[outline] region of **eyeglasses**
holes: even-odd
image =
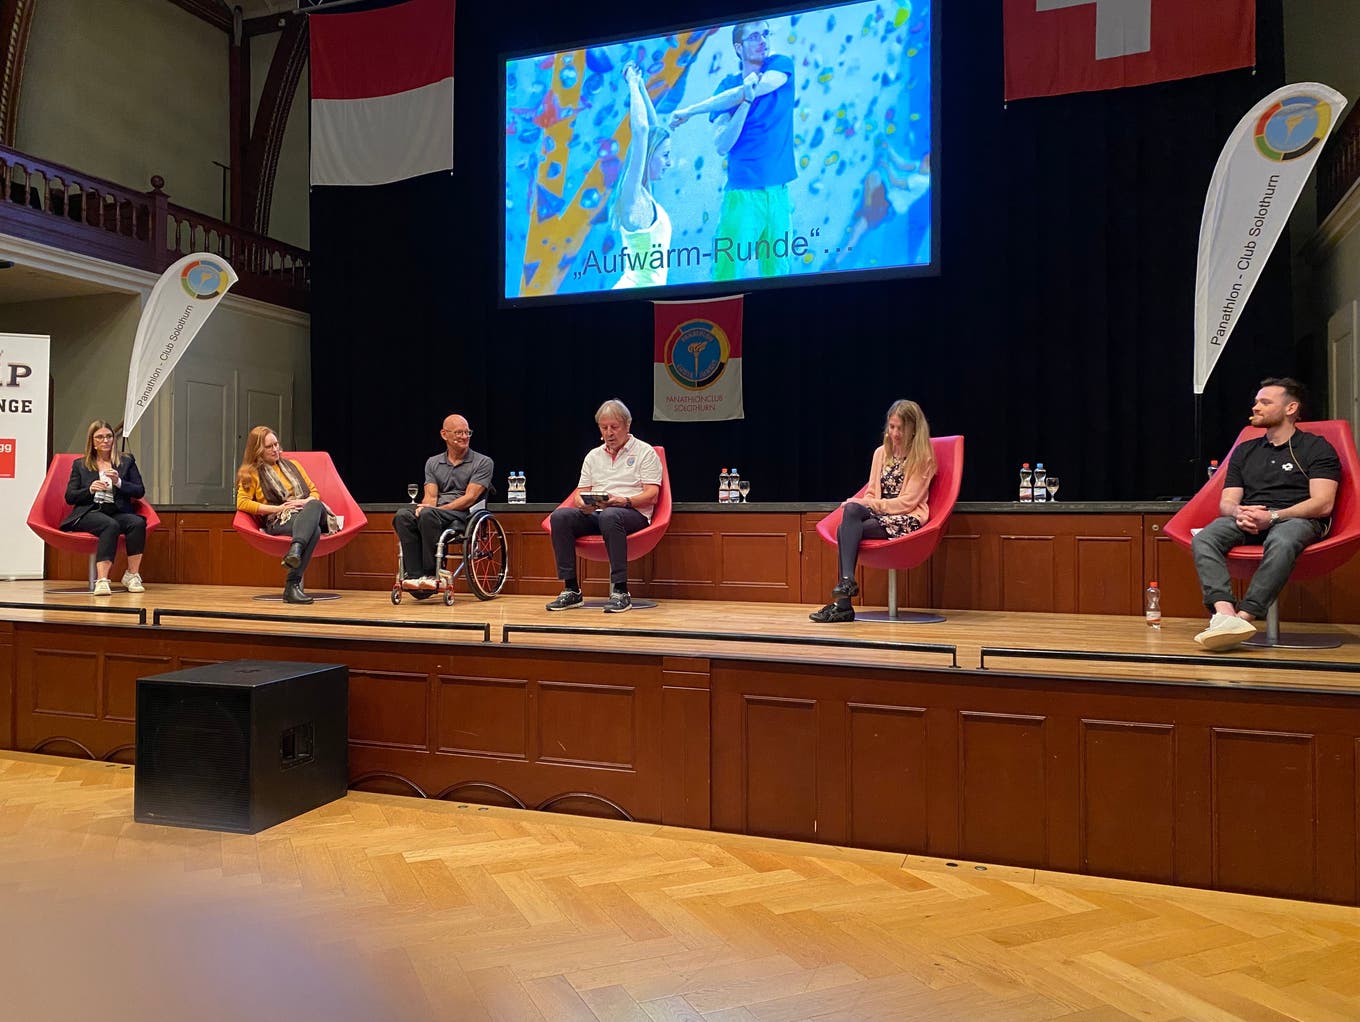
[[[112,434],[97,434],[93,436],[93,440],[100,442],[109,441],[111,442],[114,438]]]
[[[470,438],[473,434],[471,430],[445,430],[444,432],[455,438]]]

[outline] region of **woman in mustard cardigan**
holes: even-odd
[[[274,431],[266,426],[256,426],[250,432],[237,478],[237,509],[258,517],[263,531],[273,535],[291,535],[292,542],[281,564],[288,569],[283,596],[285,603],[310,604],[314,600],[303,589],[303,576],[322,532],[338,531],[338,524],[319,497],[315,486],[299,463],[282,457],[280,443]]]
[[[832,591],[832,602],[810,615],[812,621],[824,623],[853,621],[855,615],[850,601],[860,590],[854,577],[860,540],[894,538],[914,531],[926,524],[929,514],[927,499],[930,485],[936,470],[928,423],[919,405],[913,401],[902,399],[895,402],[887,411],[882,444],[875,450],[866,491],[862,496],[850,498],[843,503],[843,517],[837,534],[839,569],[839,579]]]

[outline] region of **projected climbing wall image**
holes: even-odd
[[[935,258],[931,157],[933,146],[932,8],[922,0],[880,0],[823,7],[512,59],[505,63],[504,298],[512,300],[684,288],[685,294],[722,284],[845,279],[845,274],[933,273]]]

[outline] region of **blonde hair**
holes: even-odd
[[[246,488],[259,478],[259,465],[262,461],[266,437],[271,434],[277,436],[277,432],[270,427],[261,425],[252,428],[248,435],[242,461],[237,474],[237,488]]]
[[[928,422],[920,406],[914,401],[900,398],[890,406],[885,417],[883,446],[886,463],[898,459],[892,447],[887,427],[894,418],[901,420],[904,430],[910,430],[911,434],[903,460],[903,476],[905,480],[918,475],[933,474],[936,468]]]
[[[88,426],[83,462],[86,468],[93,471],[98,470],[98,462],[94,442],[94,435],[100,428],[106,428],[116,436],[116,432],[111,424],[103,420],[95,420]],[[111,448],[110,455],[110,462],[116,465],[119,461]]]

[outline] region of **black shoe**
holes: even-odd
[[[853,577],[842,577],[838,582],[832,591],[832,596],[839,598],[851,598],[859,594],[859,587],[856,581]]]
[[[855,619],[854,608],[848,605],[842,606],[834,602],[808,615],[812,621],[820,623],[831,623],[850,622]]]
[[[632,607],[630,594],[626,591],[616,591],[612,591],[604,607],[604,612],[609,613],[620,613],[629,611]]]
[[[291,544],[287,553],[281,562],[282,566],[291,569],[296,569],[301,565],[303,549],[303,543],[296,541]]]
[[[300,604],[312,604],[315,600],[303,590],[301,583],[293,583],[291,582],[286,584],[283,594],[283,601],[287,603]]]
[[[555,599],[546,605],[547,611],[561,611],[579,608],[584,606],[584,599],[582,594],[579,590],[565,589]]]

